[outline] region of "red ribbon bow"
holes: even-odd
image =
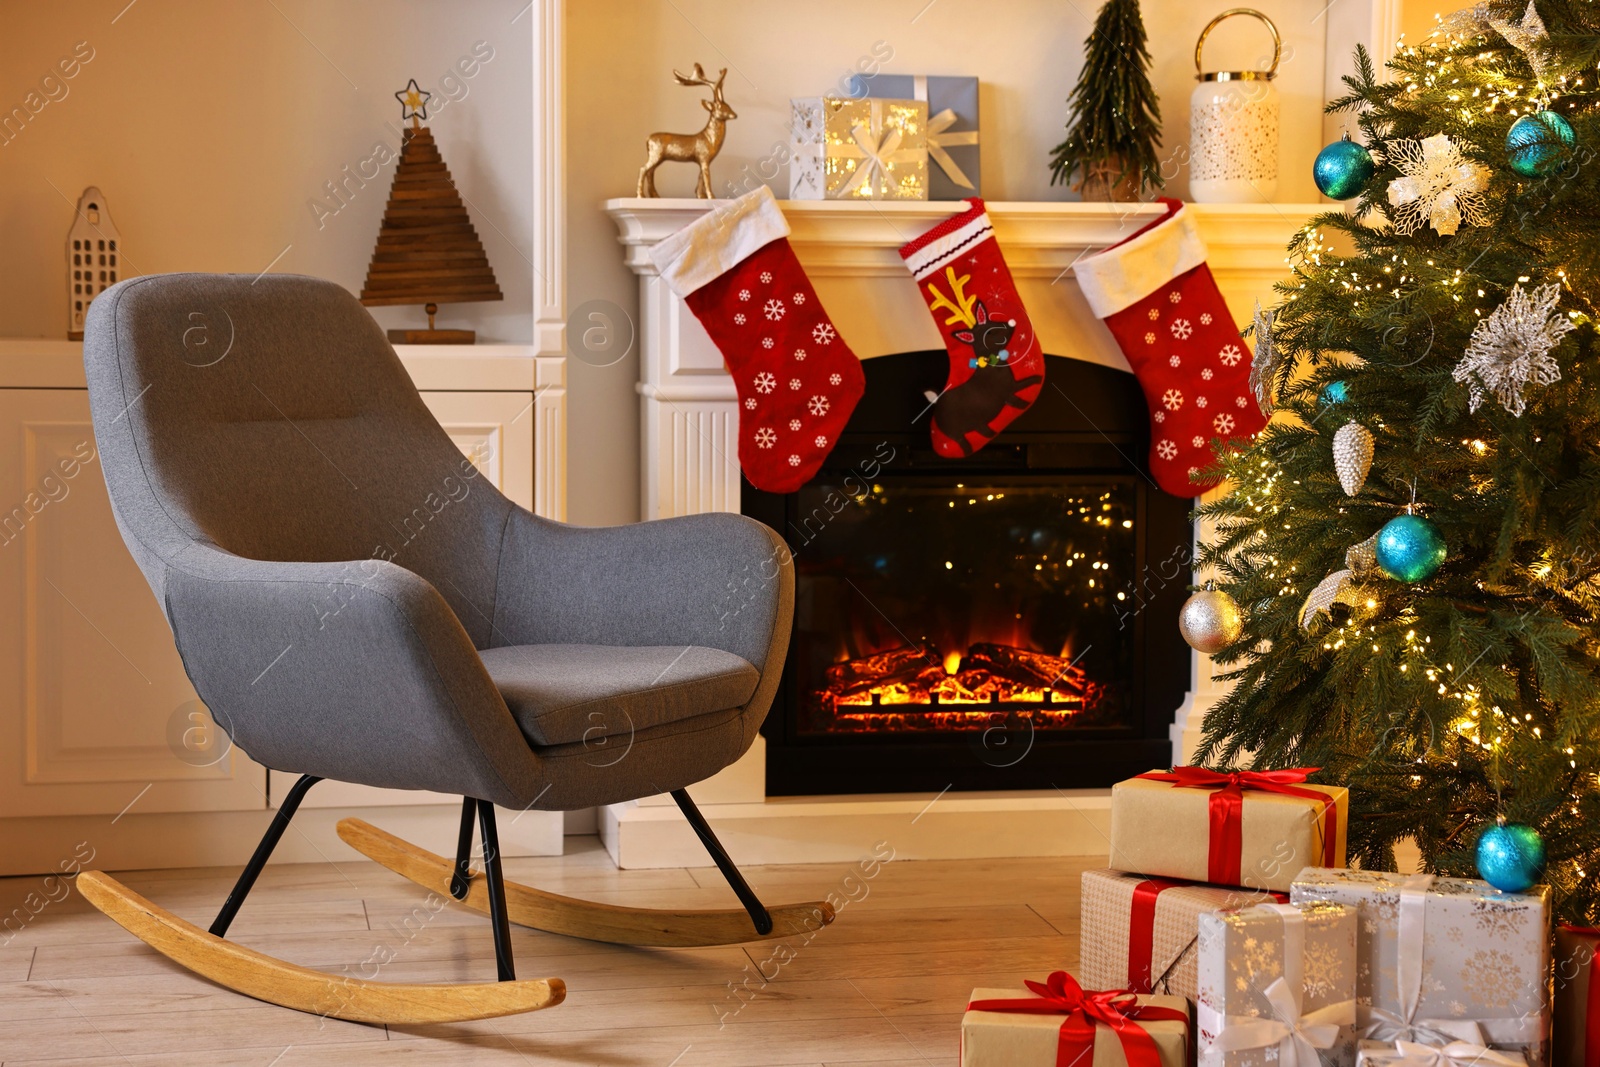
[[[1584,1040],[1580,1062],[1586,1067],[1600,1067],[1600,976],[1592,961],[1587,995]],[[1590,927],[1576,927],[1563,924],[1562,929],[1571,934],[1600,940],[1600,928]]]
[[[1243,790],[1249,789],[1295,796],[1320,802],[1324,822],[1322,867],[1336,866],[1337,808],[1332,798],[1320,791],[1299,787],[1318,767],[1302,767],[1265,771],[1219,772],[1193,766],[1179,766],[1168,772],[1148,772],[1138,778],[1172,783],[1181,788],[1213,789],[1209,804],[1208,882],[1225,885],[1241,885]]]
[[[1096,1023],[1103,1023],[1111,1028],[1121,1043],[1128,1067],[1161,1067],[1158,1049],[1152,1037],[1136,1020],[1189,1022],[1187,1011],[1148,1005],[1140,1007],[1134,994],[1126,990],[1086,992],[1074,977],[1064,971],[1055,971],[1044,984],[1025,980],[1025,985],[1038,996],[1031,998],[969,1001],[968,1010],[1037,1014],[1063,1014],[1067,1016],[1059,1030],[1056,1065],[1062,1067],[1087,1066],[1093,1059]]]

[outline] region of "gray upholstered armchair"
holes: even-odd
[[[786,546],[770,528],[741,517],[718,513],[601,530],[562,526],[516,507],[475,472],[428,411],[382,332],[352,296],[333,283],[293,276],[162,275],[122,282],[95,300],[86,325],[85,358],[94,424],[113,509],[124,539],[162,605],[190,679],[220,725],[257,762],[302,775],[208,935],[98,874],[85,875],[84,894],[119,922],[184,964],[245,992],[294,1007],[372,1021],[497,1015],[560,1001],[560,981],[513,982],[507,922],[633,944],[709,944],[752,939],[831,917],[824,905],[763,909],[682,790],[736,760],[751,744],[778,687],[791,625],[793,582]],[[426,852],[353,818],[339,825],[344,840],[403,875],[491,914],[503,986],[416,987],[340,981],[339,1010],[329,1010],[327,980],[307,971],[284,993],[242,981],[216,960],[249,952],[221,938],[305,790],[322,778],[463,795],[462,828],[454,861]],[[631,799],[671,791],[747,907],[742,911],[654,912],[597,905],[502,882],[492,806],[564,810]],[[469,871],[475,815],[483,841],[483,875]],[[274,974],[294,966],[260,956],[246,971]]]

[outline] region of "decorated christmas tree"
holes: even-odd
[[[1084,45],[1085,64],[1069,100],[1068,137],[1052,151],[1052,184],[1065,183],[1080,191],[1086,200],[1134,200],[1143,188],[1163,185],[1157,151],[1160,144],[1160,116],[1158,100],[1148,77],[1150,58],[1138,0],[1106,0]]]
[[[1199,508],[1216,525],[1201,557],[1243,616],[1242,634],[1218,655],[1233,689],[1207,716],[1200,760],[1215,766],[1321,766],[1320,780],[1349,785],[1351,862],[1393,871],[1397,842],[1414,838],[1427,871],[1489,878],[1504,889],[1537,872],[1541,836],[1560,919],[1592,926],[1600,914],[1600,381],[1594,318],[1600,293],[1600,180],[1594,70],[1600,51],[1600,7],[1562,0],[1538,0],[1538,7],[1490,2],[1452,16],[1425,45],[1402,48],[1381,80],[1365,53],[1332,110],[1354,115],[1360,136],[1325,148],[1316,165],[1318,186],[1355,209],[1318,216],[1291,244],[1292,272],[1275,309],[1256,315],[1257,396],[1278,415],[1253,443],[1221,461],[1233,492]],[[1511,850],[1479,852],[1480,838]]]

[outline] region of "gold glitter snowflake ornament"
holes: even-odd
[[[1426,224],[1431,225],[1440,235],[1454,235],[1463,221],[1479,227],[1488,223],[1483,193],[1487,187],[1490,173],[1485,166],[1467,158],[1461,149],[1444,133],[1421,140],[1401,140],[1390,143],[1389,156],[1404,176],[1390,182],[1386,193],[1394,209],[1391,220],[1398,234],[1409,236]]]
[[[1463,357],[1453,372],[1454,381],[1467,383],[1470,391],[1469,409],[1475,412],[1491,392],[1507,412],[1519,418],[1525,411],[1525,393],[1530,385],[1546,386],[1561,379],[1559,366],[1549,353],[1575,325],[1555,308],[1561,293],[1558,285],[1551,282],[1528,293],[1516,284],[1504,304],[1477,323]]]

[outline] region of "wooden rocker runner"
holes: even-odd
[[[459,451],[432,416],[381,331],[349,293],[329,282],[294,276],[156,275],[123,282],[96,298],[85,326],[85,360],[98,449],[119,529],[162,606],[193,685],[231,741],[264,766],[300,773],[208,932],[170,913],[99,871],[80,874],[77,885],[94,906],[174,962],[242,994],[301,1011],[367,1023],[432,1023],[487,1018],[555,1006],[566,996],[561,979],[516,980],[509,923],[616,944],[665,947],[729,944],[814,930],[834,917],[822,902],[765,909],[684,790],[738,759],[751,745],[778,687],[792,623],[793,575],[786,546],[768,527],[736,515],[716,514],[589,530],[541,519],[503,497]],[[454,859],[435,855],[355,818],[340,822],[339,835],[358,851],[415,883],[489,916],[499,981],[451,986],[360,980],[283,962],[226,940],[227,930],[308,790],[322,779],[459,794],[465,800]],[[743,910],[650,910],[578,900],[504,881],[494,807],[561,811],[620,802],[669,791],[740,899]],[[475,824],[483,869],[471,870]]]

